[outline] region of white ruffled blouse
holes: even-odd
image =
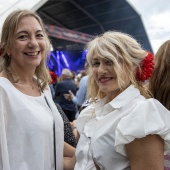
[[[80,134],[80,139],[77,146],[76,150],[76,154],[77,162],[74,170],[96,170],[94,162],[99,166],[101,170],[130,170],[130,167],[125,148],[125,145],[131,142],[136,138],[141,138],[145,137],[150,134],[157,134],[161,136],[164,140],[165,144],[165,151],[170,150],[170,112],[161,104],[157,100],[153,99],[145,99],[140,93],[138,89],[131,85],[124,91],[115,98],[109,103],[105,104],[105,99],[99,100],[96,104],[92,104],[83,110],[79,116],[76,123],[77,128]]]
[[[55,142],[56,150],[56,160],[57,170],[63,170],[63,143],[64,139],[63,134],[63,122],[61,117],[52,99],[51,94],[49,90],[45,90],[41,96],[37,97],[29,96],[21,92],[12,85],[10,81],[5,78],[0,77],[0,170],[54,170],[54,139],[53,126],[55,121],[55,130],[56,144]],[[51,108],[49,108],[44,98],[44,94],[45,95]]]

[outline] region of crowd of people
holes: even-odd
[[[170,64],[170,40],[166,41],[158,50],[155,56],[144,49],[132,36],[122,32],[114,31],[108,31],[95,37],[86,45],[87,53],[84,75],[80,80],[79,85],[75,84],[72,72],[68,68],[63,69],[60,77],[52,82],[52,75],[56,78],[49,70],[47,66],[47,56],[50,51],[50,41],[45,30],[42,19],[34,12],[30,10],[15,10],[8,15],[3,25],[1,34],[0,45],[0,169],[5,170],[118,170],[161,170],[170,168],[170,164],[169,160],[170,156],[170,107],[169,92],[170,85],[168,80]]]

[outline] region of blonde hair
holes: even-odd
[[[45,39],[46,43],[46,47],[45,51],[44,56],[43,56],[39,66],[38,65],[35,71],[35,75],[37,79],[37,82],[41,82],[40,86],[43,91],[46,88],[50,81],[51,80],[49,72],[46,65],[47,57],[47,56],[50,52],[50,42],[46,33],[43,22],[39,16],[34,12],[29,10],[15,10],[9,14],[4,23],[2,28],[1,41],[1,48],[3,52],[0,58],[0,72],[3,71],[9,72],[8,67],[10,66],[11,62],[11,60],[7,53],[7,51],[11,48],[12,48],[14,41],[14,35],[17,28],[18,24],[23,17],[27,17],[30,16],[35,18],[39,23],[41,27],[44,34]]]
[[[147,54],[145,50],[141,48],[141,46],[134,38],[127,34],[119,32],[113,31],[109,31],[99,36],[96,36],[92,41],[87,44],[87,60],[89,64],[88,75],[89,73],[88,96],[92,98],[93,101],[95,101],[95,97],[102,98],[106,96],[106,94],[100,90],[94,79],[93,75],[92,66],[92,60],[94,55],[103,58],[107,59],[113,62],[114,68],[117,78],[117,82],[119,86],[120,90],[123,90],[124,85],[124,81],[120,77],[121,73],[123,73],[127,75],[133,85],[140,90],[141,94],[145,96],[145,97],[149,97],[150,96],[148,91],[144,88],[144,84],[141,82],[137,81],[135,77],[136,75],[136,70],[139,66],[140,68],[140,63],[144,58]],[[122,62],[123,66],[124,69],[122,70],[119,65],[119,62]],[[125,72],[126,69],[126,74]]]

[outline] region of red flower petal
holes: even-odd
[[[154,67],[154,55],[153,57],[152,53],[148,52],[147,56],[146,56],[142,62],[140,64],[141,70],[138,68],[136,72],[136,79],[139,81],[145,82],[144,81],[149,79],[151,77]]]

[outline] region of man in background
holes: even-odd
[[[66,99],[65,100],[64,94],[69,92],[70,89],[74,95],[75,95],[77,91],[77,87],[75,83],[73,82],[72,78],[72,74],[70,70],[65,68],[62,71],[61,77],[62,75],[62,81],[57,83],[55,90],[55,93],[54,102],[59,104],[62,109],[68,118],[71,123],[74,119],[75,121],[75,116],[77,111],[77,107],[76,106],[73,102]]]

